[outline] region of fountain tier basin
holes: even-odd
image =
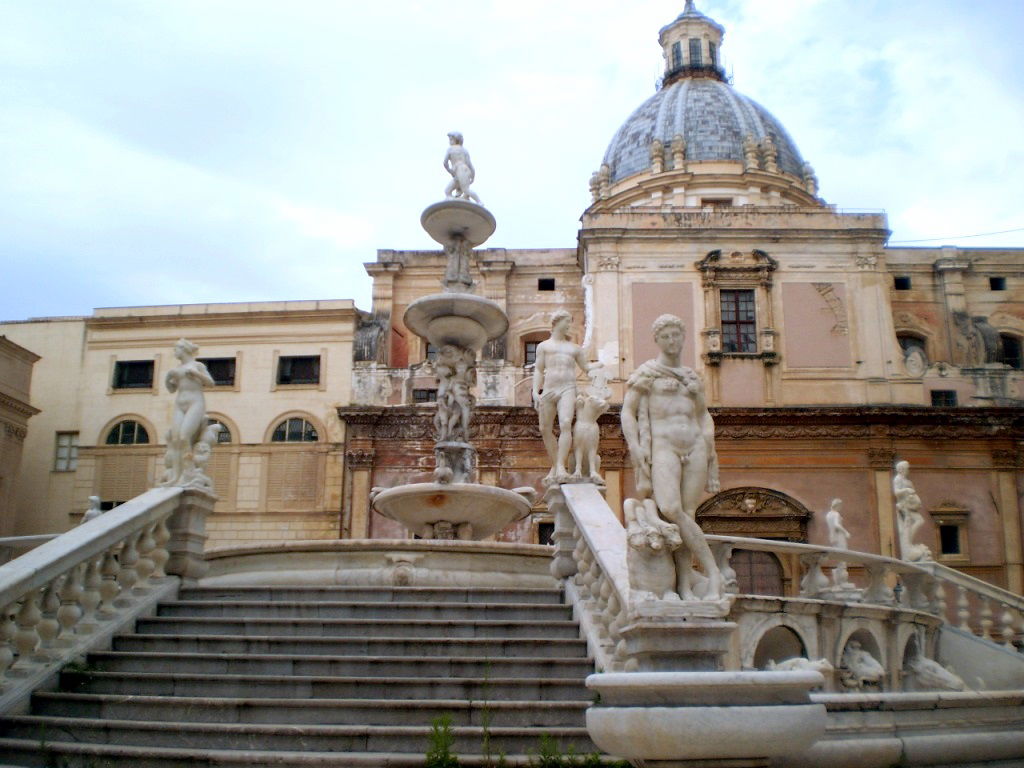
[[[471,247],[478,246],[487,240],[496,230],[496,220],[488,210],[479,204],[457,199],[450,199],[433,204],[425,209],[421,215],[421,225],[436,242],[448,246],[458,239],[465,241]]]
[[[448,344],[479,351],[487,341],[502,336],[508,330],[508,319],[500,305],[486,298],[466,293],[439,293],[423,297],[410,304],[405,313],[404,320],[406,327],[438,348]]]
[[[467,522],[471,529],[462,528],[460,538],[479,540],[497,533],[510,524],[528,515],[531,510],[533,489],[524,489],[520,492],[491,486],[463,483],[442,484],[436,483],[421,483],[401,486],[380,491],[373,499],[373,506],[379,513],[404,525],[412,532],[419,534],[428,526],[441,522],[450,523],[457,532]]]

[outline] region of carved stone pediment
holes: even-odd
[[[745,282],[771,286],[771,275],[778,267],[778,262],[762,250],[755,249],[747,253],[736,251],[728,253],[718,250],[708,253],[705,258],[694,265],[701,274],[704,286],[716,286],[727,283]]]
[[[797,501],[782,493],[768,489],[753,487],[741,487],[724,491],[704,502],[698,509],[696,514],[697,522],[707,534],[743,536],[761,538],[782,539],[798,542],[807,542],[807,525],[812,513]]]

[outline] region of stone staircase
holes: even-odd
[[[169,768],[173,766],[423,766],[432,721],[449,715],[460,760],[467,766],[495,764],[503,752],[510,765],[525,764],[545,733],[577,754],[595,751],[583,723],[590,697],[583,682],[594,666],[558,590],[388,587],[235,587],[182,589],[176,601],[161,603],[156,616],[138,620],[134,633],[116,636],[111,650],[90,652],[84,664],[64,668],[57,691],[36,691],[29,714],[0,717],[0,763],[22,766]]]

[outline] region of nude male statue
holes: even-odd
[[[636,492],[643,499],[653,497],[662,517],[678,526],[684,545],[674,552],[678,593],[683,599],[719,600],[722,596],[722,577],[703,533],[695,521],[696,508],[702,492],[717,493],[720,489],[717,455],[714,444],[714,424],[705,402],[703,386],[695,371],[680,364],[686,329],[681,319],[672,315],[661,315],[653,324],[654,339],[660,351],[658,358],[643,363],[628,380],[621,416],[622,428],[636,472]],[[692,572],[692,559],[695,555],[708,581],[704,593],[698,596],[693,592],[698,580]]]
[[[571,314],[565,310],[557,310],[552,317],[552,329],[550,338],[538,344],[533,379],[533,402],[539,416],[540,430],[553,467],[544,481],[551,482],[563,482],[569,479],[567,465],[572,445],[572,425],[576,407],[576,367],[586,371],[591,368],[581,347],[570,341],[568,335],[572,320]],[[560,433],[557,442],[554,436],[554,423],[557,415]]]
[[[482,204],[478,196],[470,190],[470,186],[475,179],[475,171],[468,152],[463,145],[463,135],[458,132],[452,132],[448,134],[450,145],[445,155],[444,162],[444,167],[453,177],[445,191],[447,197],[463,198],[477,203]]]

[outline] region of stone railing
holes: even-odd
[[[1008,649],[1024,651],[1021,639],[1024,634],[1024,597],[935,562],[922,562],[915,564],[935,577],[944,598],[941,614],[948,624],[1002,645]]]
[[[3,565],[15,557],[57,537],[60,534],[44,534],[37,535],[0,538],[0,565]]]
[[[0,573],[0,712],[19,706],[28,693],[71,658],[98,643],[177,588],[180,581],[195,581],[204,571],[205,516],[211,511],[216,498],[202,491],[160,487],[147,492],[1,566]]]

